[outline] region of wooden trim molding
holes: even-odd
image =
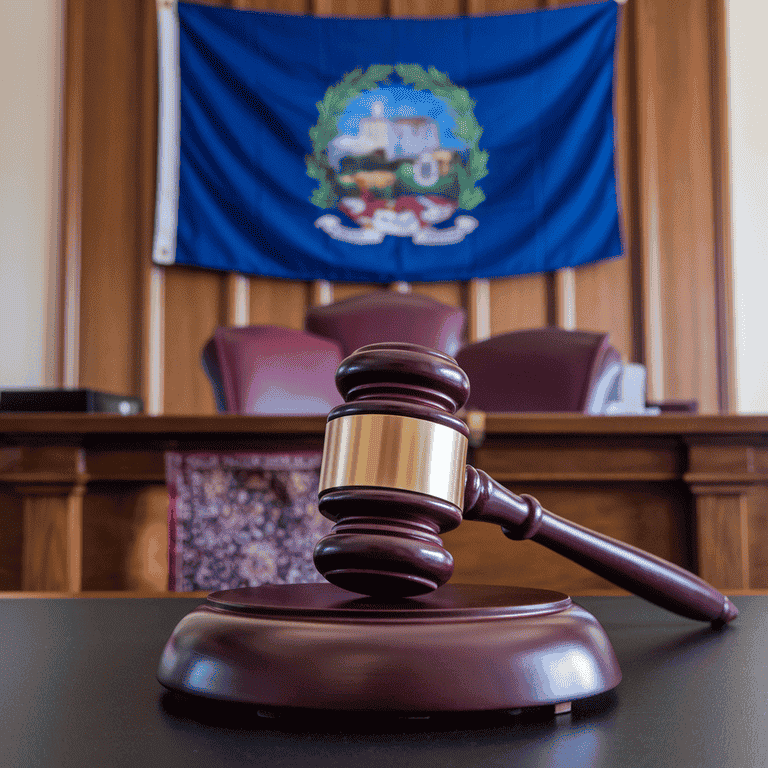
[[[555,274],[556,325],[567,330],[573,330],[577,328],[576,306],[576,286],[575,269],[571,267],[559,269]]]
[[[468,337],[469,342],[483,341],[491,336],[491,297],[490,280],[477,278],[469,281],[467,293]]]
[[[145,405],[148,415],[158,415],[163,414],[165,369],[165,282],[164,268],[157,265],[150,265],[148,296],[148,321],[146,325],[146,364],[144,369],[146,373],[144,386],[145,390]]]
[[[227,324],[233,326],[245,326],[249,324],[250,318],[250,282],[248,277],[244,275],[236,273],[230,273],[227,277],[226,285],[227,297],[227,305],[226,309],[227,317]]]
[[[726,413],[735,410],[737,401],[735,367],[735,348],[734,331],[735,325],[733,289],[732,218],[731,194],[728,89],[727,20],[724,0],[714,0],[708,4],[710,39],[710,88],[711,108],[714,244],[716,335],[718,370],[718,403],[720,413]]]
[[[59,292],[61,304],[58,355],[58,367],[61,386],[76,387],[79,382],[80,336],[80,305],[81,245],[84,111],[83,88],[85,73],[85,0],[70,0],[65,5],[63,41],[65,52],[62,127],[62,152],[61,251],[59,283]]]
[[[314,280],[311,285],[311,294],[310,301],[313,306],[324,306],[330,304],[334,301],[334,296],[333,285],[330,281],[324,280]]]

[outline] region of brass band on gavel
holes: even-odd
[[[320,493],[329,489],[350,486],[384,487],[421,493],[447,501],[460,509],[463,508],[466,460],[468,441],[465,436],[448,426],[417,418],[388,414],[355,414],[333,419],[327,424],[319,488]]]

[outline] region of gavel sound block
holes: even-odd
[[[320,511],[336,524],[315,548],[315,565],[331,584],[275,585],[216,592],[177,625],[163,652],[157,677],[164,686],[187,693],[278,708],[291,707],[414,713],[547,707],[566,712],[572,701],[605,691],[617,685],[622,675],[607,636],[597,620],[559,591],[447,584],[454,566],[438,535],[469,519],[498,524],[511,539],[531,539],[573,560],[622,587],[676,613],[721,627],[735,618],[738,612],[726,597],[690,572],[645,552],[557,517],[529,496],[517,496],[466,463],[468,427],[455,415],[469,396],[469,380],[452,358],[412,344],[379,344],[361,348],[342,363],[335,378],[346,403],[329,413],[319,493]]]

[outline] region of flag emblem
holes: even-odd
[[[310,201],[322,209],[336,209],[347,219],[326,212],[314,224],[334,239],[357,245],[381,243],[386,236],[409,237],[417,245],[446,245],[460,242],[479,225],[476,218],[456,212],[471,210],[486,198],[477,182],[487,175],[488,153],[479,148],[482,131],[473,113],[474,104],[467,90],[452,83],[447,74],[418,64],[375,65],[347,73],[340,82],[328,88],[322,101],[317,103],[319,121],[309,132],[314,152],[306,158],[307,174],[318,182]]]

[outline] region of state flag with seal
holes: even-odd
[[[282,278],[369,282],[461,280],[548,271],[622,255],[614,157],[614,67],[618,9],[615,1],[594,4],[493,16],[417,19],[311,17],[181,3],[160,7],[161,89],[157,211],[153,259],[160,264],[179,264]]]

